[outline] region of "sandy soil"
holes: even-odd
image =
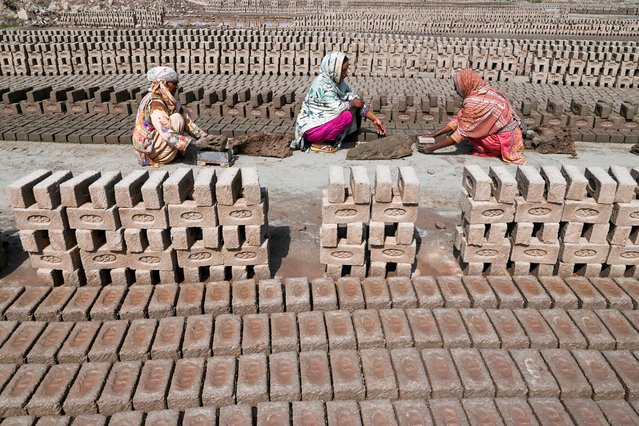
[[[270,200],[269,220],[271,228],[273,273],[282,277],[308,276],[312,278],[321,276],[323,271],[319,261],[319,226],[321,222],[321,191],[327,183],[329,165],[364,165],[372,181],[378,161],[349,161],[345,159],[346,151],[341,151],[335,154],[305,153],[295,152],[290,158],[280,159],[242,156],[235,165],[257,167],[262,185],[268,187]],[[414,166],[422,184],[422,198],[417,227],[421,241],[417,258],[417,273],[424,275],[461,274],[452,252],[454,225],[460,220],[457,202],[464,165],[476,163],[485,168],[502,163],[496,159],[471,157],[466,146],[447,148],[430,156],[415,153],[412,157],[382,162],[395,170],[397,166]],[[35,169],[44,168],[55,170],[67,169],[77,173],[87,170],[120,170],[125,173],[139,168],[129,146],[56,144],[51,143],[3,142],[0,147],[0,235],[7,249],[9,265],[0,273],[0,283],[11,282],[30,284],[35,283],[35,273],[21,248],[5,189],[8,184]],[[574,164],[582,168],[589,165],[607,166],[614,165],[637,167],[637,157],[629,153],[629,145],[577,143],[578,158],[571,158],[567,155],[527,153],[528,164],[537,167],[543,164],[559,166],[564,163]],[[184,157],[181,163],[167,166],[167,170],[188,166],[195,167],[195,155],[191,152]]]

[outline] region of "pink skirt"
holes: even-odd
[[[318,144],[328,142],[335,142],[343,132],[345,132],[350,126],[353,119],[353,115],[350,110],[346,110],[334,119],[320,126],[307,130],[304,135],[305,141],[311,144]]]

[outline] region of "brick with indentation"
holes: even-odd
[[[4,314],[6,310],[20,295],[24,289],[22,286],[6,286],[0,289],[0,319],[4,319]]]
[[[119,412],[121,413],[116,413],[110,417],[109,426],[142,426],[144,423],[144,412]]]
[[[393,366],[397,380],[400,399],[421,398],[430,398],[431,387],[418,350],[413,348],[405,348],[403,349],[394,349],[390,352]]]
[[[39,337],[45,328],[46,322],[24,322],[19,325],[4,344],[0,348],[0,362],[5,363],[12,363],[21,364],[26,361],[28,352],[37,342]]]
[[[286,402],[260,402],[257,406],[257,425],[261,426],[286,424],[290,424],[290,419],[289,404]]]
[[[271,315],[271,351],[274,353],[278,352],[297,351],[298,349],[298,342],[297,319],[295,314],[291,312],[284,313],[276,313]]]
[[[472,306],[476,308],[482,308],[487,309],[492,308],[496,308],[498,304],[498,301],[492,289],[488,284],[486,278],[473,276],[462,276],[462,281],[468,292],[472,301]]]
[[[269,359],[270,401],[295,401],[300,400],[301,395],[300,386],[300,378],[298,372],[297,352],[284,352],[270,355]]]
[[[177,297],[178,287],[176,284],[163,284],[159,285],[151,286],[130,287],[125,300],[124,306],[129,298],[132,297],[131,292],[135,289],[138,293],[131,299],[129,312],[130,318],[139,318],[139,316],[133,316],[135,311],[135,307],[138,306],[138,312],[148,310],[148,316],[151,318],[161,318],[173,315],[174,313],[175,302]],[[120,309],[120,317],[124,318]],[[149,289],[153,292],[152,297]]]
[[[113,320],[103,322],[101,327],[88,353],[88,359],[92,362],[114,362],[118,360],[119,351],[124,339],[128,326],[128,321],[117,321]]]
[[[346,399],[363,400],[365,396],[365,390],[359,363],[359,358],[358,353],[354,350],[332,350],[330,353],[330,360],[333,384],[334,396],[337,399]]]
[[[586,424],[596,425],[595,424],[603,425],[608,424],[608,422],[597,404],[593,401],[589,399],[568,399],[563,401],[565,407],[572,417],[575,423],[579,425]]]
[[[444,306],[444,300],[440,292],[438,284],[433,277],[423,276],[425,277],[416,277],[411,280],[419,302],[419,307],[431,309]]]
[[[39,305],[45,298],[48,295],[50,288],[40,286],[26,287],[23,293],[19,296],[5,312],[5,318],[11,321],[15,320],[20,321],[27,321],[32,319],[33,314]]]
[[[457,367],[464,390],[464,398],[474,398],[493,397],[495,393],[495,388],[487,369],[479,352],[477,349],[451,349],[451,355]]]
[[[392,365],[389,352],[384,349],[365,349],[360,352],[363,373],[366,385],[366,399],[396,399],[398,394],[398,390]]]
[[[62,311],[75,292],[75,288],[64,286],[53,288],[44,300],[37,308],[34,313],[35,319],[41,321],[56,321],[61,319]]]
[[[242,280],[233,282],[232,291],[232,305],[233,313],[242,315],[252,313],[257,313],[257,292],[256,285],[254,280]]]
[[[329,278],[319,278],[313,280],[311,283],[311,289],[313,306],[313,310],[318,311],[322,311],[337,310],[337,295],[334,281]]]
[[[65,399],[63,406],[65,413],[71,415],[75,415],[93,413],[97,413],[97,407],[96,402],[102,390],[111,366],[109,363],[103,363],[95,362],[93,363],[87,363],[83,364],[78,374]]]
[[[167,406],[171,409],[183,410],[189,408],[200,406],[200,393],[202,385],[202,378],[204,374],[205,359],[199,358],[187,358],[176,361],[171,383],[167,397]]]
[[[213,333],[213,315],[194,315],[187,318],[184,337],[182,353],[184,357],[209,357],[211,354],[211,341]]]
[[[61,348],[57,355],[58,362],[63,363],[68,363],[72,362],[79,363],[86,361],[88,352],[101,326],[101,322],[86,321],[88,322],[77,322],[64,344]]]
[[[393,401],[393,405],[395,409],[397,420],[399,426],[422,425],[432,425],[432,418],[430,412],[424,400],[420,399],[415,399],[413,400],[403,400]]]
[[[592,387],[593,393],[593,399],[597,400],[614,399],[625,399],[625,390],[614,371],[600,352],[591,350],[574,350],[572,354]]]
[[[325,313],[325,319],[330,349],[356,349],[356,341],[351,316],[347,311],[334,311]]]
[[[553,308],[574,309],[579,308],[579,300],[567,284],[559,277],[540,277],[539,279],[544,288],[549,294],[553,301]]]
[[[388,286],[391,295],[393,308],[405,309],[410,308],[417,308],[417,297],[413,289],[410,279],[406,277],[392,277],[388,279]]]
[[[569,310],[568,313],[584,336],[588,345],[588,349],[603,350],[608,350],[616,348],[616,340],[610,333],[606,327],[593,310],[580,310]]]
[[[552,304],[552,300],[541,285],[538,279],[532,276],[518,276],[513,278],[515,284],[519,290],[523,295],[525,301],[525,305],[527,308],[542,309],[550,308]]]
[[[466,329],[458,310],[454,309],[435,309],[433,312],[441,333],[443,339],[444,347],[449,348],[466,348],[471,346],[471,342],[470,337]]]
[[[499,302],[499,308],[504,309],[512,309],[524,307],[524,300],[522,295],[513,283],[512,279],[509,277],[487,277],[488,281],[496,295]]]
[[[127,411],[132,408],[131,404],[133,395],[142,364],[138,361],[131,361],[129,362],[120,362],[114,364],[104,385],[103,390],[98,401],[99,410],[101,414],[110,415],[114,414],[120,411]]]
[[[333,395],[331,383],[331,373],[329,367],[327,353],[318,351],[300,352],[300,372],[302,387],[302,399],[307,401],[310,400],[331,400]]]
[[[106,426],[108,419],[106,416],[95,414],[97,415],[83,415],[75,417],[72,424],[74,426]]]
[[[383,347],[385,340],[381,322],[377,310],[356,310],[352,315],[357,341],[357,345],[358,349]]]
[[[519,349],[528,348],[530,344],[527,334],[520,324],[513,312],[509,310],[501,310],[491,309],[486,311],[493,324],[501,342],[501,347],[507,349]]]
[[[224,314],[216,317],[214,334],[213,337],[213,355],[232,355],[239,356],[241,351],[240,343],[241,335],[241,317],[230,314]]]
[[[620,311],[609,309],[602,310],[596,310],[595,312],[606,326],[616,341],[616,349],[621,350],[636,350],[639,346],[639,336],[636,330],[624,316]]]
[[[463,406],[471,424],[479,424],[484,423],[494,425],[502,425],[504,424],[493,400],[486,398],[479,398],[475,399],[466,399],[462,401]]]
[[[307,312],[298,314],[298,319],[300,347],[301,351],[322,350],[326,350],[328,347],[328,342],[324,320],[324,316],[322,312]]]
[[[234,397],[236,369],[236,358],[233,356],[216,356],[208,359],[202,392],[202,403],[207,406],[220,406],[234,404]]]
[[[203,407],[201,408],[192,408],[185,410],[182,420],[182,424],[185,426],[203,426],[209,424],[215,424],[216,418],[216,407]]]
[[[162,318],[159,322],[151,350],[151,358],[163,358],[178,359],[182,354],[181,350],[185,319],[182,317],[168,317],[166,318]]]
[[[229,313],[230,309],[230,284],[226,281],[221,281],[219,282],[211,282],[206,284],[206,291],[204,297],[204,313],[216,315]]]
[[[410,309],[406,311],[406,313],[411,329],[415,347],[419,349],[434,348],[440,348],[443,344],[442,338],[440,334],[434,317],[431,310],[420,308],[416,309]]]
[[[487,315],[485,310],[481,309],[460,309],[460,313],[465,323],[471,338],[473,348],[500,348],[500,340]]]
[[[605,309],[607,306],[606,300],[590,282],[586,277],[565,277],[565,283],[574,291],[580,302],[580,307],[584,309]]]
[[[27,364],[21,366],[6,386],[0,396],[0,416],[6,417],[26,415],[27,413],[25,406],[34,391],[48,370],[48,366],[41,364]]]
[[[395,418],[395,415],[392,404],[389,400],[368,400],[360,402],[360,408],[362,420],[362,424],[365,426],[369,426],[378,424],[391,425],[397,425]]]
[[[638,306],[639,298],[639,280],[632,278],[615,278],[615,282],[630,296],[633,302],[633,306],[636,307]]]
[[[157,319],[136,319],[131,322],[120,353],[120,358],[122,361],[135,360],[141,360],[148,359],[150,354],[151,346],[157,326]]]
[[[571,355],[569,351],[562,349],[548,349],[540,351],[543,357],[554,377],[558,382],[560,390],[560,396],[562,399],[571,398],[590,398],[593,390],[575,360]]]
[[[639,424],[639,417],[636,412],[627,401],[619,400],[606,400],[598,402],[598,406],[604,414],[610,424],[624,424],[628,425],[635,424]]]
[[[285,294],[286,312],[305,312],[311,310],[310,291],[309,284],[307,278],[290,278],[285,281]]]
[[[125,298],[120,308],[119,315],[121,319],[138,319],[145,318],[145,313],[148,304],[150,308],[150,301],[152,292],[158,293],[158,287],[148,286],[131,286],[128,290]],[[155,294],[153,298],[155,300]]]
[[[158,411],[153,411],[146,414],[145,422],[145,426],[156,426],[173,425],[177,425],[181,423],[180,420],[181,413],[176,410],[162,410]]]
[[[413,340],[408,321],[404,312],[402,309],[385,309],[379,311],[381,321],[384,332],[384,336],[386,341],[386,347],[390,349],[398,348],[411,347],[413,344]]]
[[[269,313],[282,312],[284,304],[283,298],[282,285],[279,278],[262,280],[258,283],[258,287],[259,313]]]
[[[444,276],[440,277],[437,277],[437,282],[444,298],[444,306],[448,308],[467,308],[471,306],[471,301],[464,287],[460,278],[449,276]]]
[[[507,424],[530,425],[537,425],[539,424],[525,398],[499,398],[494,401],[499,410],[502,417]]]
[[[530,398],[541,397],[550,397],[555,398],[559,397],[560,391],[559,386],[538,350],[512,350],[511,355],[512,359],[517,365],[528,387],[528,394]]]
[[[64,321],[81,321],[89,319],[89,313],[93,304],[98,296],[101,288],[97,287],[82,287],[77,289],[74,295],[64,308],[62,314]]]
[[[247,405],[235,405],[233,406],[225,406],[220,408],[219,417],[219,424],[222,424],[232,426],[240,426],[245,425],[252,424],[253,418],[251,406]]]
[[[558,348],[558,341],[552,329],[544,319],[538,310],[528,309],[517,309],[513,311],[530,340],[530,347],[538,349],[545,348]]]
[[[243,317],[243,326],[242,349],[242,354],[259,353],[268,353],[270,348],[269,325],[269,319],[267,314],[250,314]]]
[[[568,315],[565,310],[557,309],[550,309],[548,310],[541,310],[540,312],[546,321],[553,330],[558,339],[559,347],[563,349],[585,349],[587,346],[587,342],[585,338],[582,334],[579,329]]]
[[[74,324],[72,323],[53,322],[47,325],[47,326],[36,342],[31,348],[26,358],[28,363],[41,363],[45,364],[51,362],[55,357],[60,348],[72,329]]]
[[[619,286],[612,278],[590,278],[590,281],[595,288],[604,296],[607,301],[609,308],[624,310],[625,309],[633,309],[633,303],[631,298]]]
[[[110,285],[103,288],[90,310],[90,318],[93,320],[110,320],[115,319],[121,304],[123,301],[127,287],[123,285]]]
[[[480,350],[481,354],[493,380],[495,388],[495,396],[499,398],[510,397],[525,397],[527,392],[527,387],[517,367],[510,356],[508,351],[502,350]]]
[[[421,353],[425,368],[426,368],[430,382],[432,391],[432,398],[461,398],[463,394],[463,388],[452,359],[447,350],[441,349],[423,349]]]
[[[77,364],[59,364],[51,367],[40,383],[37,389],[26,406],[26,410],[30,415],[38,417],[52,415],[58,415],[62,413],[62,403],[68,389],[74,379],[79,367]]]
[[[348,277],[344,277],[337,280],[336,285],[340,309],[344,310],[353,311],[359,309],[364,309],[365,305],[364,298],[360,281],[358,278]]]
[[[454,399],[441,399],[437,400],[431,400],[429,406],[430,404],[431,411],[435,424],[469,424],[468,420],[460,400]]]
[[[324,403],[321,401],[301,401],[301,402],[292,402],[292,424],[300,424],[312,426],[326,425],[326,418],[324,408]]]
[[[367,277],[362,282],[362,286],[366,307],[368,309],[389,309],[392,305],[389,290],[386,281],[381,277]]]
[[[237,403],[242,404],[257,405],[258,402],[268,401],[267,364],[266,356],[262,354],[253,354],[249,355],[243,355],[239,357],[238,368],[238,373],[236,395]]]
[[[541,424],[550,424],[554,422],[564,424],[573,424],[573,423],[569,415],[560,401],[556,399],[546,398],[531,398],[528,402],[535,413]]]
[[[326,413],[328,424],[329,426],[333,426],[343,424],[355,426],[362,426],[360,415],[359,407],[356,401],[330,401],[326,403]]]

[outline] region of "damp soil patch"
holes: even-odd
[[[527,132],[524,144],[526,149],[535,151],[544,154],[568,154],[576,156],[576,147],[572,136],[572,132],[570,128],[552,127],[537,127]]]
[[[285,158],[292,155],[290,145],[291,138],[287,136],[263,132],[258,132],[250,134],[243,135],[229,139],[226,146],[233,149],[234,154],[239,155],[257,156],[266,157]]]
[[[369,142],[362,142],[355,147],[350,149],[346,156],[346,160],[385,160],[402,158],[410,156],[414,153],[412,146],[416,138],[412,136],[398,135],[396,136],[389,136]]]

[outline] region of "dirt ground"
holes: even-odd
[[[542,154],[576,154],[576,148],[572,133],[570,128],[551,128],[542,127],[533,129],[533,130],[539,135],[531,139],[527,138],[524,142],[525,148],[529,150],[533,150]]]
[[[388,163],[396,177],[397,166],[414,166],[422,185],[422,196],[417,225],[420,243],[417,258],[416,273],[423,275],[445,275],[462,273],[452,254],[454,226],[459,220],[458,199],[463,168],[466,164],[478,164],[487,169],[491,165],[503,164],[498,159],[472,157],[468,146],[462,145],[448,148],[431,155],[416,154],[402,159],[386,161],[348,161],[344,150],[334,154],[296,152],[290,157],[284,159],[240,156],[235,165],[257,167],[262,185],[269,188],[270,207],[269,216],[272,249],[271,266],[273,274],[282,277],[306,276],[312,278],[321,276],[323,272],[319,259],[319,227],[321,223],[321,192],[327,183],[329,166],[336,164],[346,167],[352,165],[365,166],[372,182],[376,165]],[[11,209],[8,204],[5,187],[11,182],[35,169],[70,170],[75,174],[87,170],[119,170],[126,173],[139,168],[130,146],[113,145],[89,145],[19,142],[3,142],[0,146],[0,235],[7,249],[8,266],[0,272],[0,283],[13,282],[24,284],[35,284],[36,275],[21,247]],[[526,153],[528,164],[537,167],[543,164],[559,166],[564,163],[577,165],[582,168],[594,164],[606,168],[612,164],[637,167],[637,157],[629,153],[629,145],[613,144],[577,143],[577,157],[553,154]],[[195,167],[195,152],[189,152],[180,162],[166,167],[170,171],[180,167]]]

